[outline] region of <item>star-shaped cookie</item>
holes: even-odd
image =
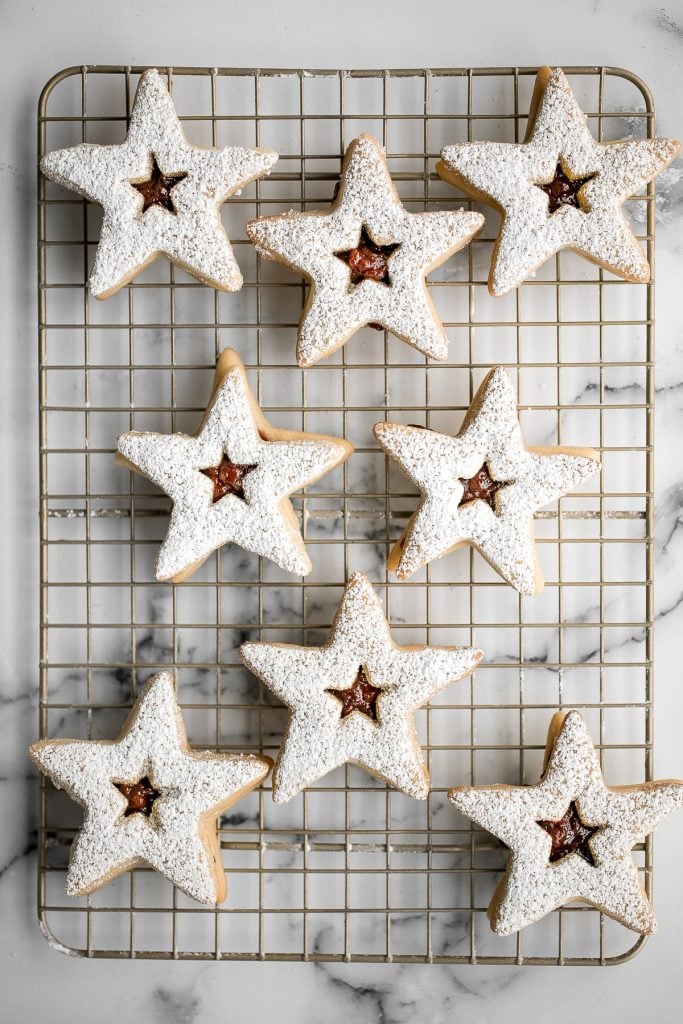
[[[463,647],[399,646],[394,643],[382,607],[366,575],[357,571],[349,579],[327,641],[321,648],[274,643],[245,642],[239,650],[243,661],[290,710],[290,719],[273,774],[273,800],[283,804],[318,779],[349,761],[413,798],[425,799],[429,790],[429,775],[416,737],[413,713],[451,683],[470,675],[483,655],[478,649]]]
[[[569,248],[620,277],[637,282],[649,281],[650,267],[640,245],[625,218],[622,207],[626,198],[642,192],[648,183],[676,157],[680,143],[664,138],[597,143],[591,134],[586,117],[578,105],[562,70],[543,67],[538,72],[529,114],[527,134],[522,145],[489,141],[452,144],[443,149],[437,171],[441,176],[469,194],[497,208],[503,214],[489,273],[489,291],[499,296],[518,286],[559,249]]]
[[[375,424],[374,432],[380,446],[393,457],[419,488],[423,500],[388,557],[388,568],[405,580],[424,565],[466,543],[475,546],[503,578],[522,594],[535,594],[543,590],[543,576],[536,557],[533,529],[534,512],[591,477],[601,467],[596,454],[591,448],[548,447],[525,447],[519,426],[514,389],[505,370],[498,366],[488,373],[473,400],[459,433],[454,437],[421,427],[389,423]]]
[[[99,741],[59,739],[39,741],[30,748],[29,756],[59,789],[63,789],[86,810],[82,827],[72,846],[66,884],[67,895],[80,896],[91,892],[139,864],[146,862],[189,896],[202,903],[218,903],[226,897],[226,882],[216,831],[217,817],[258,785],[267,775],[273,762],[261,756],[190,750],[176,697],[173,676],[165,671],[152,676],[143,688],[117,740]]]
[[[158,71],[152,68],[141,75],[125,142],[119,145],[83,144],[47,154],[40,163],[43,173],[63,186],[76,191],[103,207],[104,214],[100,239],[89,284],[92,294],[99,299],[110,297],[157,257],[164,255],[208,285],[223,291],[237,291],[243,280],[221,221],[220,208],[224,201],[253,180],[269,172],[279,157],[274,151],[249,147],[200,148],[187,143],[171,97]]]
[[[166,492],[173,501],[170,524],[156,562],[156,579],[180,582],[188,578],[218,547],[230,542],[268,558],[287,571],[306,576],[312,570],[289,494],[313,482],[350,456],[353,446],[345,440],[275,428],[268,423],[251,393],[242,361],[233,349],[223,350],[216,366],[213,393],[198,433],[194,436],[179,433],[168,435],[135,431],[119,435],[117,463],[141,472]]]
[[[583,717],[576,711],[557,713],[550,722],[544,771],[540,782],[532,786],[508,786],[456,787],[448,797],[459,811],[499,838],[510,850],[507,867],[487,909],[492,930],[501,936],[513,933],[572,900],[586,901],[635,931],[648,935],[656,929],[656,919],[629,851],[644,840],[670,812],[683,806],[683,782],[676,779],[609,788],[604,782],[599,759]]]
[[[345,156],[338,195],[329,210],[286,213],[257,219],[247,224],[247,234],[262,255],[285,263],[308,278],[310,287],[298,334],[297,358],[300,367],[310,366],[339,349],[362,325],[382,326],[432,359],[447,359],[448,339],[426,287],[425,276],[465,245],[484,223],[482,215],[462,210],[410,213],[405,210],[389,174],[385,154],[378,140],[363,134],[349,145]]]

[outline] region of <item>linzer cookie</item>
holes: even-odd
[[[537,560],[533,531],[534,512],[579,485],[601,468],[596,452],[589,448],[547,447],[525,447],[517,415],[515,394],[507,373],[499,366],[488,373],[474,398],[459,433],[454,437],[417,426],[388,423],[375,424],[374,431],[379,444],[417,485],[421,495],[421,502],[390,554],[387,564],[401,580],[409,577],[425,564],[466,544],[476,547],[499,574],[522,594],[534,594],[543,590],[543,576]]]
[[[448,797],[459,811],[499,838],[510,850],[507,867],[487,910],[493,932],[506,936],[534,922],[571,900],[583,900],[635,931],[646,934],[656,930],[656,919],[629,851],[644,840],[667,815],[683,805],[683,781],[668,780],[611,788],[605,785],[598,756],[582,716],[576,711],[556,713],[550,723],[543,776],[538,784],[528,787],[500,785],[454,788]]]
[[[97,741],[60,739],[39,741],[29,749],[30,758],[54,783],[85,809],[84,822],[72,845],[66,884],[67,894],[74,897],[90,893],[139,864],[147,863],[189,896],[202,903],[218,903],[226,897],[226,882],[217,836],[217,817],[263,781],[273,764],[269,759],[254,755],[191,751],[176,699],[173,676],[162,671],[148,680],[116,741]]]
[[[469,647],[396,646],[378,599],[366,575],[356,571],[349,580],[327,641],[321,648],[275,643],[244,643],[239,651],[244,662],[290,710],[289,722],[273,775],[273,800],[282,804],[337,767],[351,761],[411,797],[425,799],[429,790],[429,775],[417,740],[413,720],[414,712],[450,684],[471,674],[483,652]]]
[[[354,447],[345,440],[275,428],[268,423],[251,393],[243,366],[237,353],[226,348],[217,362],[213,393],[197,435],[132,432],[121,434],[118,439],[117,462],[145,475],[167,493],[173,501],[170,524],[156,562],[156,579],[180,582],[188,578],[218,547],[230,542],[270,559],[287,571],[306,576],[312,570],[289,494],[313,482],[349,457]]]
[[[489,291],[499,296],[518,286],[559,249],[569,248],[628,281],[647,282],[650,276],[649,264],[623,213],[624,200],[645,190],[648,183],[676,157],[680,143],[665,138],[597,143],[591,134],[586,117],[578,105],[562,70],[543,67],[538,72],[523,144],[486,141],[452,144],[443,149],[437,170],[440,175],[470,195],[497,208],[503,214],[489,273]]]
[[[447,357],[448,340],[425,283],[426,275],[467,244],[484,223],[482,215],[461,210],[412,213],[405,211],[389,173],[384,152],[378,140],[364,134],[352,142],[346,152],[338,194],[329,210],[289,213],[255,219],[246,226],[248,235],[261,255],[281,261],[304,275],[311,284],[298,333],[297,360],[304,368],[333,353],[364,325],[385,328],[427,356],[442,360]]]
[[[92,294],[100,300],[111,296],[155,259],[163,254],[208,285],[224,291],[237,291],[242,285],[242,277],[220,217],[220,206],[232,195],[239,192],[247,183],[268,173],[279,157],[273,151],[248,147],[200,148],[187,143],[171,97],[157,69],[152,69],[141,75],[126,139],[120,146],[84,144],[46,154],[40,166],[44,174],[64,187],[75,190],[103,207],[104,215],[100,239],[89,284]]]

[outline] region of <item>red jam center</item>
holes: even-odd
[[[551,836],[551,849],[549,857],[550,864],[556,862],[575,852],[591,865],[595,867],[595,860],[589,845],[590,838],[599,831],[598,827],[585,825],[580,818],[576,803],[572,801],[563,817],[559,821],[541,820],[536,823]]]
[[[463,494],[459,502],[460,506],[475,500],[483,500],[488,504],[494,513],[496,513],[496,493],[510,483],[510,481],[497,481],[492,478],[487,464],[485,462],[479,471],[470,479],[458,478],[463,487]]]
[[[125,817],[138,813],[142,814],[147,817],[151,815],[154,804],[161,794],[152,784],[148,776],[144,776],[136,783],[131,784],[125,783],[115,783],[116,787],[128,801],[124,814]]]
[[[330,689],[325,691],[336,697],[341,703],[341,718],[345,718],[356,710],[377,722],[377,699],[382,690],[372,685],[363,666],[359,666],[357,676],[349,688],[340,690]]]
[[[256,467],[252,465],[239,465],[234,463],[225,456],[218,466],[206,468],[199,470],[213,482],[213,491],[212,502],[215,503],[228,494],[233,494],[244,500],[244,493],[243,484],[245,477]]]
[[[541,189],[548,197],[549,207],[549,214],[551,215],[563,206],[570,206],[588,212],[582,204],[579,194],[582,186],[596,177],[595,173],[582,178],[570,178],[565,171],[560,163],[558,163],[552,181],[545,183],[537,183],[537,187]]]
[[[177,213],[172,197],[172,192],[176,185],[187,177],[186,173],[171,175],[164,175],[157,164],[156,156],[152,153],[152,164],[151,175],[148,180],[139,182],[131,181],[131,186],[143,196],[143,203],[142,214],[152,207],[160,207],[173,214]]]
[[[373,241],[365,225],[363,224],[358,245],[351,249],[335,252],[334,255],[348,265],[350,271],[351,287],[358,285],[364,280],[371,280],[383,283],[389,286],[391,282],[388,267],[388,259],[399,247],[399,243],[380,245]]]

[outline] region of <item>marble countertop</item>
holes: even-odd
[[[260,0],[243,8],[210,0],[196,0],[187,19],[180,4],[121,1],[112,17],[102,0],[36,0],[31,4],[5,5],[1,43],[4,105],[0,128],[0,249],[3,269],[0,298],[4,372],[0,376],[0,444],[5,485],[0,511],[0,551],[5,574],[0,691],[0,809],[0,979],[3,984],[3,1020],[89,1021],[96,1000],[98,1020],[203,1024],[226,1019],[263,1021],[278,1014],[285,1021],[372,1024],[419,1022],[523,1020],[535,1006],[541,1012],[554,1000],[566,1001],[568,986],[580,986],[580,1017],[587,1024],[609,1015],[631,1023],[648,1013],[660,1024],[680,1019],[683,891],[679,867],[683,816],[662,825],[655,844],[655,904],[661,930],[632,962],[613,971],[578,967],[564,975],[559,969],[337,964],[84,961],[59,955],[46,945],[35,919],[35,776],[23,754],[37,732],[38,588],[35,242],[35,110],[39,89],[57,69],[78,63],[250,66],[442,67],[467,65],[610,64],[631,69],[645,80],[655,95],[658,134],[681,137],[683,82],[683,4],[656,6],[632,0],[575,0],[570,9],[553,3],[542,13],[532,0],[505,6],[486,0],[362,3],[350,0],[336,8],[307,0]],[[675,638],[683,627],[683,480],[677,446],[683,425],[683,330],[676,302],[683,268],[683,171],[678,163],[664,175],[658,188],[656,434],[656,777],[682,776],[679,730],[683,706]]]

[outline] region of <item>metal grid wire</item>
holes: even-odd
[[[483,235],[431,276],[431,292],[450,335],[450,362],[433,365],[394,338],[366,328],[331,358],[304,372],[294,366],[294,335],[306,288],[291,270],[257,258],[243,227],[256,214],[328,205],[347,143],[363,129],[382,139],[402,198],[410,210],[473,206],[433,173],[443,143],[469,139],[522,140],[536,68],[343,71],[164,68],[189,140],[197,145],[262,144],[282,154],[273,173],[224,205],[224,218],[246,281],[239,294],[219,295],[161,259],[105,303],[93,302],[85,285],[99,231],[100,209],[42,179],[39,185],[41,564],[41,657],[40,736],[115,737],[139,686],[155,669],[173,667],[192,744],[276,754],[286,715],[239,663],[237,648],[245,638],[321,643],[350,570],[363,567],[379,586],[398,642],[473,643],[486,652],[475,678],[453,685],[416,718],[434,789],[423,803],[393,792],[353,766],[337,770],[285,806],[274,806],[267,783],[220,822],[229,895],[220,909],[200,908],[151,871],[136,869],[86,899],[64,897],[65,866],[80,811],[43,781],[40,804],[38,912],[44,932],[55,946],[84,956],[524,964],[603,964],[631,957],[643,942],[593,909],[572,904],[510,939],[491,935],[484,913],[506,855],[501,845],[454,812],[444,794],[455,783],[537,782],[548,721],[557,707],[579,707],[587,718],[611,785],[652,778],[652,542],[653,288],[624,283],[568,252],[560,253],[512,295],[492,300],[485,285],[497,218],[488,211]],[[151,565],[167,523],[168,499],[113,464],[114,436],[124,429],[195,430],[207,400],[216,353],[228,344],[241,352],[265,412],[276,425],[346,436],[357,445],[351,460],[294,500],[315,570],[303,581],[229,545],[188,581],[178,586],[155,583]],[[416,422],[455,433],[483,373],[497,362],[515,378],[527,444],[587,444],[602,450],[601,478],[537,515],[539,551],[547,582],[543,595],[520,599],[475,553],[460,550],[399,585],[386,578],[386,554],[416,504],[415,494],[372,442],[371,425],[381,419]],[[39,102],[39,154],[78,142],[122,142],[141,68],[97,67],[65,69],[48,83]],[[653,136],[654,112],[648,89],[628,71],[596,67],[566,69],[597,139]],[[626,206],[652,264],[654,241],[653,186]],[[650,842],[634,852],[650,892],[652,867]]]

